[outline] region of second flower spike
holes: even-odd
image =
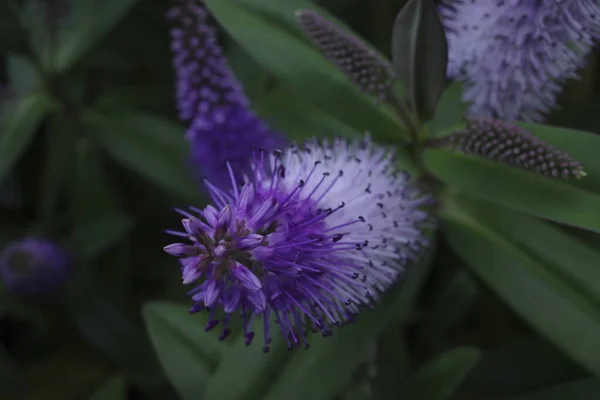
[[[208,177],[216,186],[226,185],[229,179],[225,161],[229,161],[236,173],[241,174],[250,157],[252,147],[273,149],[284,144],[284,138],[274,131],[252,111],[250,104],[218,44],[215,29],[208,24],[208,12],[200,2],[189,0],[178,0],[168,13],[168,18],[175,24],[171,31],[171,46],[176,77],[176,97],[180,118],[190,124],[186,135],[191,148],[193,166],[199,169],[198,173]]]

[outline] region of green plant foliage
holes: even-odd
[[[600,398],[600,103],[598,50],[589,54],[579,79],[572,79],[560,99],[560,110],[550,110],[545,123],[514,123],[581,163],[587,175],[581,179],[553,179],[487,159],[432,147],[441,139],[465,129],[469,106],[463,99],[465,83],[447,79],[447,46],[436,1],[281,0],[1,0],[0,5],[0,256],[7,245],[26,236],[51,239],[67,253],[69,277],[55,294],[29,298],[15,291],[0,259],[0,400],[551,400]],[[205,6],[223,51],[257,115],[286,139],[301,145],[310,139],[361,138],[368,134],[377,144],[393,149],[396,166],[433,199],[423,209],[432,216],[426,231],[431,243],[373,308],[361,310],[354,322],[333,327],[331,338],[308,332],[309,347],[289,349],[276,321],[270,321],[271,343],[264,353],[262,316],[253,316],[254,341],[247,347],[240,316],[232,315],[229,335],[220,341],[225,311],[190,313],[192,286],[182,285],[181,264],[162,249],[174,240],[164,230],[181,229],[181,209],[206,207],[212,202],[202,184],[202,172],[191,161],[190,124],[205,127],[215,121],[181,121],[177,116],[176,94],[184,89],[174,72],[176,44],[170,43],[174,21],[164,17],[170,6],[188,1]],[[316,28],[308,39],[299,23],[297,10],[313,10],[345,32],[327,43],[349,48],[332,53]],[[363,92],[356,81],[372,92],[377,77],[359,75],[368,70],[370,50],[392,61],[393,71],[384,72],[392,84],[380,99]],[[219,51],[207,55],[189,39],[188,57],[198,57],[200,76],[212,84],[194,93],[202,100],[219,96],[219,77],[207,77]],[[499,162],[508,147],[515,166],[526,147],[493,142]],[[42,283],[55,277],[50,269],[36,276]],[[184,34],[206,34],[192,24]],[[347,49],[363,52],[363,57],[348,57]],[[209,320],[220,322],[214,330],[206,329]]]

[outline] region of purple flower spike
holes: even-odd
[[[5,288],[16,295],[29,298],[41,298],[55,295],[68,279],[69,259],[64,250],[48,240],[33,238],[27,238],[7,245],[0,254],[0,274]]]
[[[600,3],[596,0],[445,0],[439,9],[447,32],[449,48],[449,75],[467,83],[463,99],[471,103],[470,114],[474,116],[491,117],[506,120],[542,121],[547,113],[556,107],[561,86],[567,79],[576,78],[596,40],[600,37]]]
[[[186,135],[192,151],[192,163],[200,168],[203,175],[219,186],[228,185],[229,179],[225,161],[228,160],[240,178],[241,174],[251,155],[251,148],[255,146],[273,149],[284,144],[283,138],[279,134],[274,132],[253,112],[240,84],[235,77],[217,41],[215,29],[207,23],[208,12],[200,2],[189,0],[181,0],[166,15],[176,25],[171,30],[171,47],[173,54],[173,64],[176,74],[176,94],[178,111],[181,119],[190,123]]]
[[[232,188],[225,191],[206,181],[214,204],[203,209],[192,208],[188,211],[182,211],[184,231],[170,233],[180,238],[188,238],[199,254],[190,258],[188,249],[180,244],[167,246],[165,251],[180,258],[185,283],[192,283],[190,276],[201,278],[190,293],[194,301],[193,312],[205,309],[212,315],[220,305],[228,316],[223,321],[225,331],[232,314],[239,314],[243,320],[244,336],[249,345],[255,335],[252,331],[254,318],[261,315],[265,325],[264,350],[268,351],[272,333],[269,329],[271,318],[275,320],[289,347],[308,345],[308,329],[314,329],[326,336],[331,336],[331,327],[351,320],[363,306],[369,306],[398,279],[409,263],[414,262],[427,242],[422,230],[432,222],[428,214],[419,208],[433,199],[422,194],[410,184],[408,174],[395,172],[391,154],[382,148],[373,146],[368,137],[363,141],[348,142],[338,139],[331,143],[311,141],[301,149],[293,145],[288,150],[275,152],[255,151],[248,174],[242,183],[232,177]],[[230,222],[223,228],[223,217]]]

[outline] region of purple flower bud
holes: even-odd
[[[569,155],[554,148],[536,137],[526,130],[520,127],[507,122],[483,118],[469,118],[467,128],[434,142],[436,146],[454,149],[469,154],[477,155],[488,159],[555,178],[574,178],[579,179],[586,176],[583,166]]]
[[[205,258],[203,272],[192,299],[212,312],[219,306],[228,314],[224,320],[223,333],[227,330],[231,314],[242,315],[245,338],[253,338],[250,333],[255,316],[262,317],[267,325],[273,316],[291,347],[308,341],[307,329],[314,328],[329,336],[332,327],[359,313],[360,309],[371,304],[401,276],[405,268],[417,259],[422,248],[429,243],[422,232],[432,224],[430,216],[420,207],[431,202],[431,196],[423,195],[410,184],[408,175],[396,172],[391,152],[372,145],[368,136],[364,141],[348,142],[336,139],[333,143],[310,141],[304,145],[304,152],[293,146],[280,154],[256,153],[251,162],[251,175],[227,192],[207,183],[214,202],[221,210],[219,218],[211,206],[201,210],[189,208],[201,218],[205,235],[212,234],[220,224],[228,225],[228,234],[206,246],[194,241],[199,253]],[[268,328],[264,337],[266,349],[271,338],[271,332]]]
[[[164,247],[164,251],[171,255],[178,257],[182,257],[198,255],[198,251],[196,247],[179,243],[175,243]]]
[[[440,7],[440,14],[446,29],[449,48],[449,75],[466,82],[464,100],[470,104],[470,115],[511,120],[541,121],[549,111],[556,107],[557,97],[567,79],[576,78],[596,40],[600,37],[600,3],[595,0],[521,0],[503,1],[481,0],[445,0]]]
[[[314,11],[306,9],[297,11],[296,15],[304,32],[323,52],[326,57],[333,63],[349,78],[359,86],[362,90],[383,100],[392,96],[391,90],[394,78],[393,70],[390,63],[358,38],[347,32]]]
[[[218,242],[224,237],[228,230],[231,223],[232,216],[231,209],[227,204],[223,209],[219,215],[216,226],[214,236],[214,240]]]
[[[251,234],[240,239],[238,248],[241,250],[246,250],[246,251],[255,249],[262,244],[265,240],[265,239],[262,235],[256,234]]]
[[[14,242],[5,247],[0,254],[0,274],[6,289],[16,295],[32,298],[41,298],[56,295],[66,282],[69,276],[69,258],[64,250],[52,242],[45,239],[33,238],[27,238],[20,241]]]

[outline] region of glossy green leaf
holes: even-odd
[[[184,138],[184,129],[179,125],[165,119],[132,111],[126,113],[103,113],[90,111],[84,114],[84,120],[96,140],[118,161],[154,182],[187,200],[194,202],[201,201],[200,184],[192,179],[190,170],[186,164],[188,157],[189,150]]]
[[[407,137],[406,132],[390,110],[380,105],[376,105],[370,97],[360,92],[343,74],[338,71],[315,49],[303,40],[289,33],[266,18],[232,1],[206,0],[206,4],[216,18],[236,41],[259,63],[281,81],[286,86],[302,97],[312,102],[341,121],[358,131],[371,131],[375,138],[382,140],[395,140],[399,137]]]
[[[600,374],[600,337],[597,333],[600,328],[600,310],[578,291],[561,280],[550,267],[536,259],[532,258],[528,253],[489,227],[482,224],[457,205],[453,205],[446,209],[444,229],[447,239],[452,247],[478,277],[493,291],[530,324],[564,352],[590,372]]]
[[[400,398],[408,400],[443,400],[450,399],[467,375],[481,358],[481,352],[479,349],[472,347],[459,347],[444,352],[425,364],[417,373],[408,380],[404,394]]]
[[[67,242],[71,248],[80,260],[87,260],[91,259],[119,242],[119,240],[129,233],[133,226],[132,220],[125,215],[121,214],[113,214],[111,215],[97,216],[96,219],[87,221],[81,225],[76,227],[69,237]]]
[[[600,251],[585,244],[572,236],[544,221],[510,210],[494,206],[489,203],[464,195],[455,199],[479,221],[484,221],[514,243],[523,246],[539,259],[551,265],[564,281],[573,285],[581,292],[591,297],[600,306]]]
[[[583,165],[588,176],[584,179],[573,183],[577,186],[587,188],[596,192],[600,192],[600,159],[597,155],[596,149],[600,147],[600,136],[589,132],[566,128],[537,124],[518,122],[517,124],[527,129],[533,134],[556,148],[569,154]]]
[[[600,214],[593,211],[600,208],[600,196],[574,187],[565,182],[537,175],[533,173],[495,163],[481,158],[435,149],[431,149],[426,151],[424,156],[426,167],[438,178],[449,185],[496,204],[502,205],[525,213],[545,218],[568,225],[575,226],[596,232],[600,232]]]
[[[433,0],[409,0],[400,11],[394,23],[392,41],[392,57],[394,70],[397,78],[405,87],[410,107],[416,114],[420,121],[427,121],[433,117],[439,99],[445,85],[448,57],[448,47],[445,32],[437,12],[436,6]]]
[[[315,337],[312,341],[309,351],[296,353],[273,384],[264,400],[278,400],[284,398],[288,400],[329,400],[346,385],[358,365],[362,362],[365,349],[371,342],[385,327],[392,320],[397,321],[405,319],[410,312],[413,301],[418,294],[421,286],[429,272],[432,253],[428,253],[424,257],[422,262],[410,270],[400,286],[387,293],[380,304],[373,311],[365,311],[358,316],[356,322],[334,331],[334,338]]]
[[[149,302],[144,305],[142,313],[148,334],[165,372],[176,390],[183,400],[195,400],[200,399],[211,376],[229,347],[227,341],[220,342],[216,334],[203,332],[208,318],[207,313],[202,313],[191,316],[188,311],[188,307],[168,302]]]
[[[59,34],[59,42],[56,56],[55,67],[59,72],[70,68],[89,52],[94,49],[111,30],[130,10],[139,0],[105,0],[101,2],[94,0],[79,0],[71,4],[71,11],[69,17],[63,22],[63,26]]]
[[[574,400],[578,399],[585,400],[589,399],[590,400],[600,398],[600,379],[596,378],[589,378],[563,384],[550,386],[526,395],[516,397],[515,400]]]
[[[122,375],[115,375],[106,381],[88,400],[127,400],[127,387],[125,377]]]
[[[41,122],[53,104],[50,98],[44,94],[38,93],[33,94],[18,98],[8,103],[4,104],[0,112],[0,183],[30,144]]]

